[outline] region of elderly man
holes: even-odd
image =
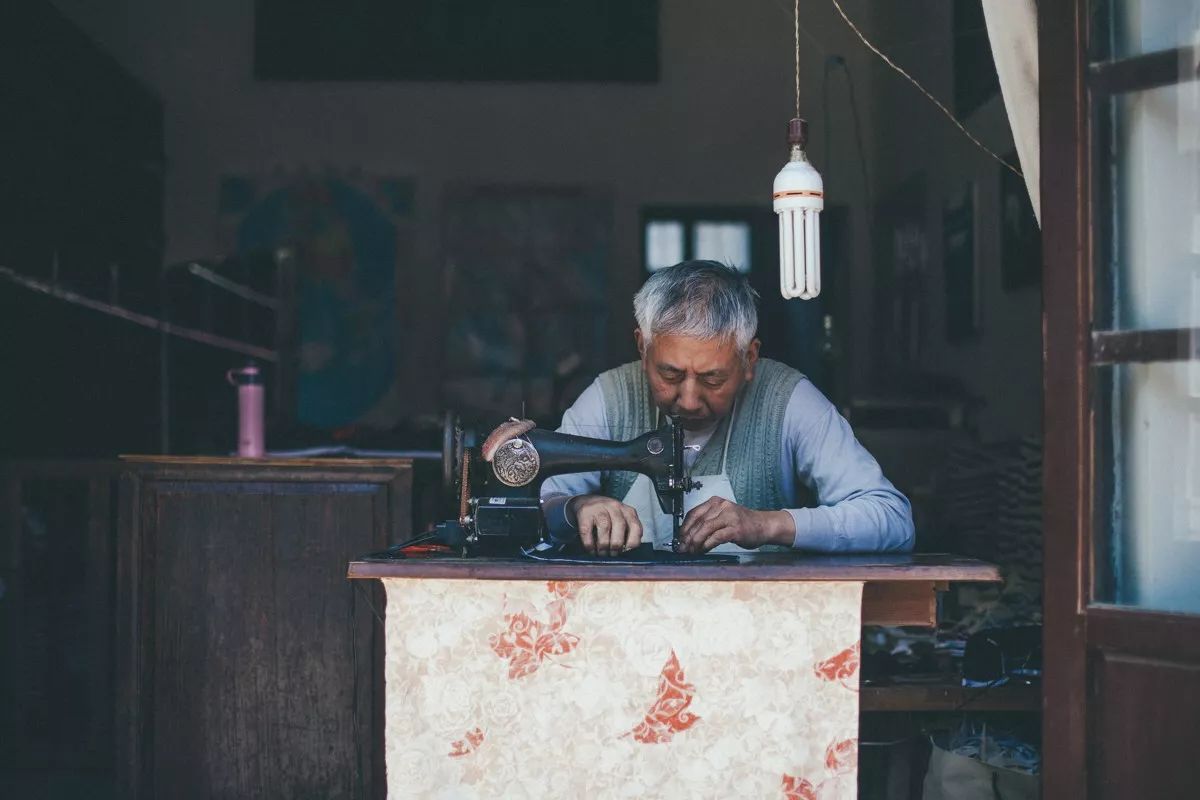
[[[629,439],[659,426],[669,414],[684,427],[688,467],[703,487],[685,495],[685,516],[680,535],[683,551],[728,553],[760,549],[789,549],[832,552],[908,551],[912,549],[914,534],[910,503],[882,474],[877,462],[856,440],[846,420],[802,374],[779,362],[758,357],[756,294],[742,274],[715,262],[690,260],[653,274],[634,297],[635,338],[641,359],[601,374],[565,414],[559,431],[598,438]],[[671,518],[661,511],[648,477],[626,472],[561,475],[543,482],[543,508],[552,537],[565,542],[577,536],[585,549],[597,555],[617,555],[647,541],[660,550],[671,547]],[[806,508],[801,500],[807,492],[816,503]]]

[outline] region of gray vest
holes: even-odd
[[[799,372],[779,362],[768,359],[758,359],[753,380],[744,387],[737,403],[736,422],[730,440],[726,467],[739,505],[758,510],[776,510],[790,506],[790,499],[784,496],[779,475],[782,428],[787,406],[795,387],[803,377]],[[603,373],[597,379],[604,398],[606,418],[611,439],[618,440],[632,439],[654,428],[656,413],[649,385],[641,361],[634,361]],[[700,452],[691,472],[696,476],[716,474],[720,469],[723,444],[730,418],[726,417],[718,426]],[[601,473],[601,493],[620,500],[625,497],[638,475],[634,472],[617,471]]]

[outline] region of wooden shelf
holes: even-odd
[[[944,683],[862,686],[860,694],[860,712],[946,711],[994,711],[1041,712],[1041,686],[1007,685],[985,688],[970,688],[948,681]]]

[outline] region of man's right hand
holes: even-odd
[[[575,517],[581,544],[585,551],[598,556],[616,556],[638,546],[642,540],[642,526],[635,509],[612,498],[601,495],[580,495],[570,499],[566,513]]]

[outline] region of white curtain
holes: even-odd
[[[1040,153],[1039,130],[1037,6],[1035,0],[982,0],[988,34],[999,79],[1004,102],[1031,202],[1040,226]]]

